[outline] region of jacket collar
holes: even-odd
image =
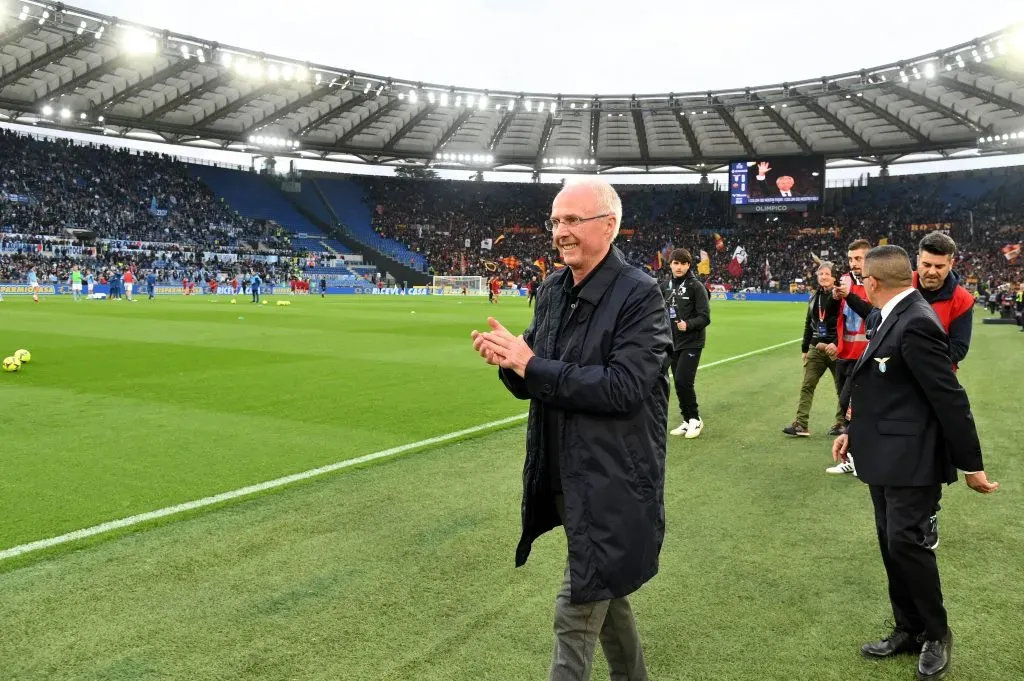
[[[867,347],[855,366],[853,371],[856,372],[877,350],[882,343],[889,332],[896,324],[901,314],[918,301],[923,301],[919,291],[915,289],[901,300],[900,300],[875,332]]]
[[[627,266],[622,252],[613,245],[607,255],[589,275],[579,285],[578,297],[596,306],[600,300],[616,278],[621,270]],[[563,271],[564,278],[561,283],[567,291],[571,291],[574,287],[571,270],[567,267]]]

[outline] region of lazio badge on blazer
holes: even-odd
[[[879,358],[877,357],[872,359],[878,363],[878,368],[879,372],[884,374],[887,370],[886,362],[891,358],[889,357]]]

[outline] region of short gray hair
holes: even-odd
[[[583,186],[591,188],[597,196],[600,211],[614,215],[616,223],[612,239],[617,238],[621,227],[623,210],[621,199],[612,185],[605,180],[593,178],[567,183],[565,188]]]

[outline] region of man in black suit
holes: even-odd
[[[949,670],[952,642],[943,602],[935,553],[924,540],[929,521],[940,498],[942,485],[957,481],[957,469],[964,472],[968,486],[981,493],[993,493],[999,485],[986,479],[980,445],[968,398],[953,372],[947,337],[933,309],[913,286],[913,273],[907,252],[896,246],[878,246],[867,253],[863,268],[864,287],[873,306],[880,309],[881,320],[866,350],[851,372],[850,385],[852,418],[847,435],[840,435],[833,445],[833,456],[838,462],[849,449],[856,449],[858,478],[869,485],[875,513],[876,528],[895,621],[895,630],[883,640],[865,644],[861,651],[868,658],[882,658],[904,653],[920,653],[917,676],[922,681],[942,679]]]

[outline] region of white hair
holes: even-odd
[[[596,195],[600,212],[615,215],[615,224],[612,241],[618,236],[622,221],[623,212],[621,199],[613,186],[606,181],[594,178],[590,178],[567,183],[565,188],[582,186],[592,189]]]

